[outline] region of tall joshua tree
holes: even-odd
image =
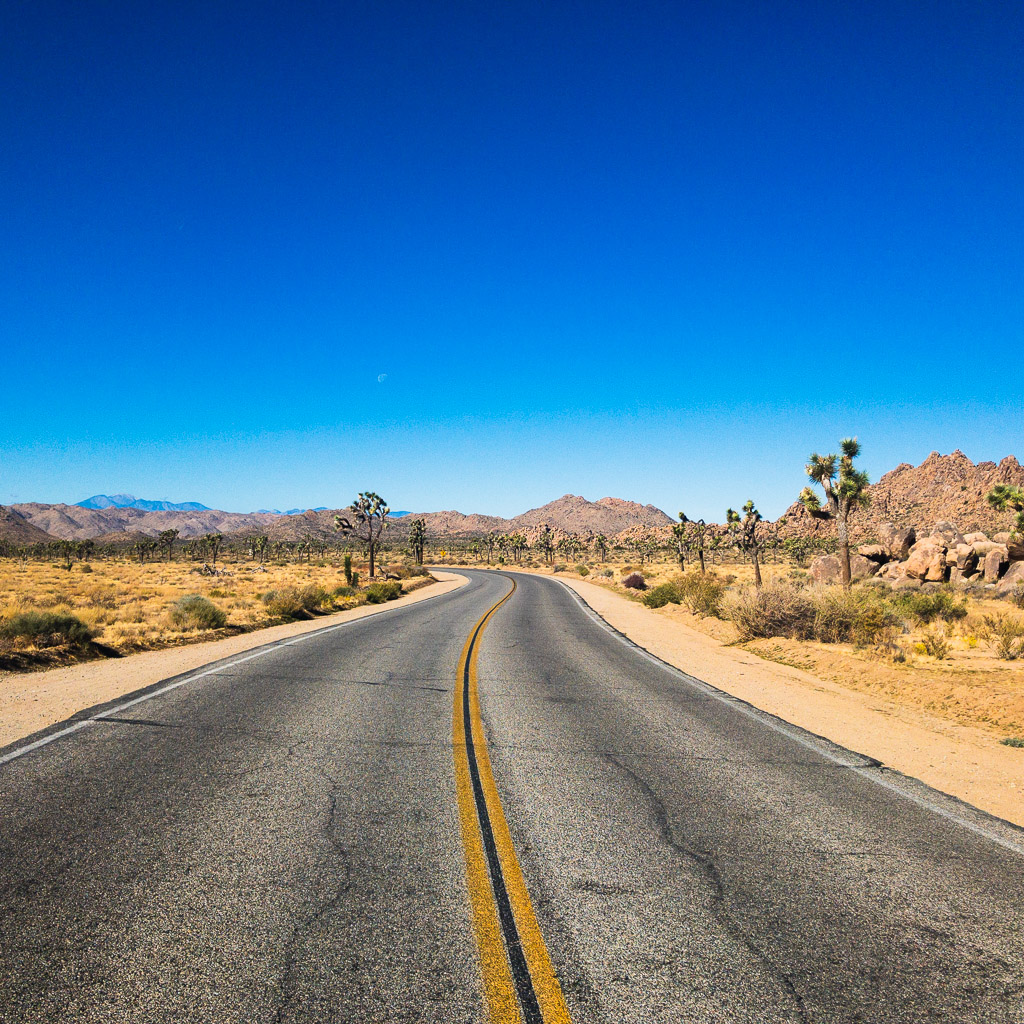
[[[411,522],[410,538],[409,539],[411,549],[418,565],[422,565],[424,561],[424,552],[426,537],[425,519],[419,518]]]
[[[544,523],[538,536],[536,542],[537,547],[544,552],[545,558],[548,563],[552,562],[555,545],[554,537],[549,525]]]
[[[607,561],[608,549],[608,540],[606,536],[602,534],[597,534],[593,539],[593,544],[601,562]]]
[[[375,557],[381,543],[382,534],[387,527],[387,518],[390,513],[390,508],[381,496],[373,492],[360,492],[358,496],[346,510],[350,516],[336,515],[334,519],[334,529],[346,534],[353,533],[368,547],[369,569],[369,577],[373,579],[375,570]]]
[[[1024,488],[1017,486],[1000,483],[995,485],[987,496],[988,503],[1000,511],[1013,511],[1017,513],[1015,526],[1013,531],[1020,540],[1024,540]]]
[[[690,534],[687,528],[689,521],[684,513],[680,511],[679,516],[680,521],[672,526],[672,531],[676,547],[677,557],[681,571],[685,571],[685,565],[691,544]]]
[[[751,499],[743,505],[743,516],[732,509],[727,509],[726,521],[729,526],[734,528],[735,544],[747,553],[753,565],[755,586],[760,588],[762,584],[760,565],[761,538],[757,527],[762,522],[762,517]]]
[[[705,556],[705,539],[707,527],[704,519],[699,519],[695,521],[690,520],[687,525],[688,535],[690,539],[691,547],[696,549],[701,574],[706,573]],[[680,513],[680,519],[683,520],[683,513]]]
[[[825,506],[811,486],[805,487],[800,495],[800,500],[810,515],[817,520],[833,519],[836,523],[840,558],[841,582],[844,588],[850,588],[851,581],[849,520],[852,514],[869,503],[870,498],[866,491],[869,481],[867,473],[854,468],[854,459],[860,454],[860,445],[854,437],[841,440],[841,455],[831,454],[823,456],[813,452],[806,467],[807,474],[813,482],[821,487],[825,496]]]
[[[161,547],[165,550],[167,561],[172,561],[174,543],[179,535],[178,529],[170,529],[160,532],[158,537],[158,541]]]

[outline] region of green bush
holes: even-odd
[[[333,595],[336,597],[349,597],[354,596],[357,592],[356,588],[348,585],[342,585],[334,588]]]
[[[80,568],[80,572],[86,574],[91,573],[94,571],[92,566],[88,563],[84,563]]]
[[[307,585],[297,592],[297,599],[302,608],[309,612],[318,612],[323,611],[325,606],[330,605],[330,596],[324,588],[314,585]]]
[[[17,614],[5,620],[0,620],[0,639],[12,642],[30,643],[40,648],[62,646],[85,647],[95,635],[87,625],[75,616],[67,613],[30,611]]]
[[[892,599],[892,603],[899,612],[924,624],[928,624],[937,619],[952,622],[965,618],[967,614],[966,600],[958,599],[947,590],[937,590],[932,592],[906,591],[895,594]]]
[[[828,586],[813,596],[815,613],[814,626],[814,638],[823,643],[852,643],[858,646],[867,646],[888,639],[899,625],[899,618],[882,595],[874,590],[857,588],[849,590]]]
[[[226,626],[227,616],[224,611],[204,596],[195,594],[182,597],[169,609],[167,616],[169,626],[181,631],[218,629]]]
[[[589,574],[590,570],[588,566],[584,564],[578,564],[576,567],[576,571],[578,575],[586,577]]]
[[[369,585],[366,589],[365,593],[367,602],[371,604],[379,604],[398,598],[402,592],[402,587],[400,581],[391,581],[387,582],[375,583]]]
[[[567,565],[563,563],[558,563],[553,566],[553,573],[565,572]]]
[[[1024,748],[1024,737],[1012,736],[1014,737],[1005,737],[1000,742],[1004,745],[1020,748]]]
[[[1005,660],[1014,660],[1024,656],[1024,623],[1014,615],[1000,613],[996,615],[985,615],[980,634],[994,649],[998,658]]]
[[[925,631],[922,637],[922,643],[927,654],[939,660],[943,660],[948,656],[949,650],[949,644],[948,640],[938,629]]]
[[[749,588],[739,595],[728,607],[727,614],[736,626],[742,640],[766,637],[785,637],[799,639],[810,639],[814,634],[815,608],[809,596],[803,591],[784,581],[773,581],[760,588]]]
[[[297,592],[294,588],[282,588],[266,592],[262,597],[268,615],[275,619],[290,620],[303,616],[308,617],[308,613],[305,613]]]
[[[345,554],[343,563],[345,576],[347,585],[352,586],[356,585],[353,579],[352,560],[351,554]]]
[[[358,588],[359,582],[359,573],[354,570],[351,575],[350,585],[354,588]]]
[[[649,608],[659,608],[671,603],[680,603],[681,599],[679,591],[676,585],[670,582],[666,582],[654,587],[642,595],[641,600]]]
[[[681,601],[691,613],[703,617],[709,616],[720,617],[722,601],[726,587],[725,581],[713,572],[703,573],[694,570],[681,574],[674,582]]]
[[[605,568],[607,569],[602,570],[600,574],[602,576],[608,578],[612,577],[614,575],[614,571],[609,568]]]

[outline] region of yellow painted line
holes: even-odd
[[[521,1020],[518,1002],[505,950],[488,872],[470,779],[462,705],[462,693],[465,665],[479,622],[467,640],[460,658],[454,704],[453,725],[456,788],[466,865],[466,877],[471,907],[473,928],[477,944],[486,1001],[491,1021],[518,1024]]]
[[[479,708],[478,681],[479,638],[494,613],[511,597],[517,587],[513,581],[513,589],[482,617],[472,631],[460,658],[453,713],[455,745],[456,780],[474,924],[491,1021],[504,1023],[524,1020],[505,947],[482,837],[477,804],[472,787],[467,751],[464,715],[465,686],[468,679],[468,700],[473,748],[491,834],[500,864],[501,880],[514,916],[517,940],[528,969],[534,995],[544,1024],[571,1024],[569,1013],[533,908],[493,776]]]

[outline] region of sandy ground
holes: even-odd
[[[121,658],[90,662],[33,673],[0,673],[0,747],[68,718],[82,710],[227,657],[270,643],[340,623],[387,611],[399,605],[415,603],[454,590],[468,582],[467,578],[457,573],[434,571],[437,582],[420,588],[407,595],[382,605],[368,605],[307,620],[262,629],[219,640],[162,650],[134,654]]]
[[[988,732],[906,708],[873,695],[856,692],[798,669],[770,662],[660,615],[601,586],[574,579],[562,579],[606,621],[656,656],[692,675],[771,714],[865,755],[997,816],[1024,827],[1024,749],[1004,746]]]

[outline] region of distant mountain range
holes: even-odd
[[[303,514],[308,511],[314,511],[316,512],[327,511],[327,506],[322,506],[314,509],[298,508],[288,510],[283,512],[276,509],[261,509],[257,510],[257,514],[285,515],[290,516]]]
[[[197,502],[189,502],[175,503],[168,500],[154,500],[140,499],[128,494],[107,495],[99,494],[76,503],[76,507],[98,510],[110,508],[132,508],[147,511],[210,511],[209,507]]]

